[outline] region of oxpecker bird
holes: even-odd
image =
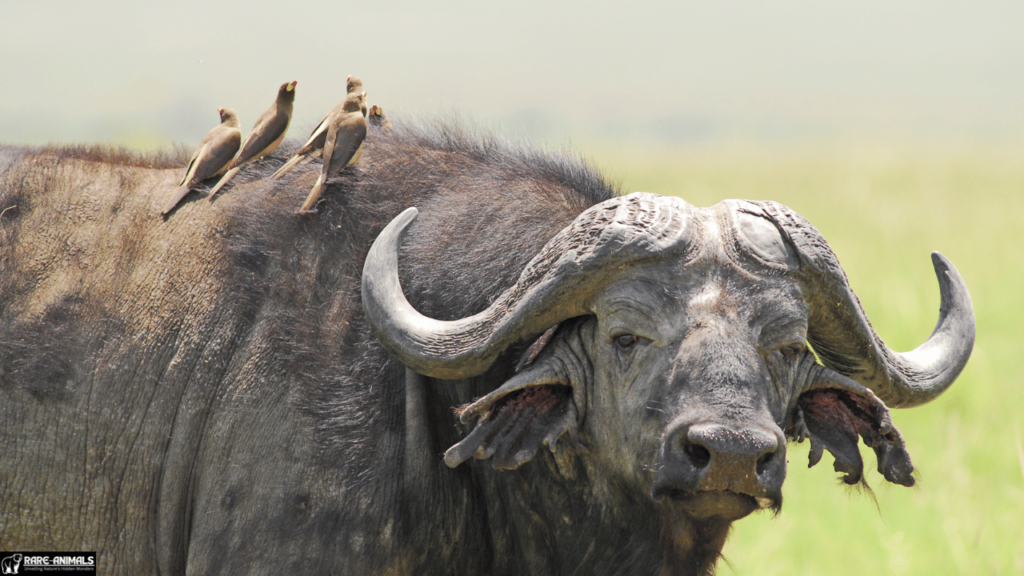
[[[204,136],[189,162],[186,172],[173,197],[162,210],[163,215],[167,214],[196,186],[204,180],[221,174],[227,170],[229,163],[239,149],[241,138],[237,116],[234,110],[227,108],[219,108],[221,123]]]
[[[270,177],[277,180],[297,165],[307,163],[313,159],[322,155],[327,135],[327,128],[333,118],[344,114],[345,101],[339,104],[316,126],[303,146],[280,168]],[[358,95],[363,92],[363,82],[357,77],[350,75],[347,78],[347,97],[354,94]],[[364,119],[367,114],[366,105],[364,99],[361,109]]]
[[[346,85],[347,95],[363,93],[365,97],[365,93],[363,87],[363,83],[361,79],[352,75],[348,75]],[[368,110],[365,98],[361,99],[360,110],[363,117],[366,118],[368,114]]]
[[[261,158],[275,151],[285,137],[292,116],[297,80],[281,85],[275,102],[260,115],[244,143],[238,156],[231,164],[230,168],[211,191],[208,198],[211,202],[218,191],[238,173],[244,163]]]
[[[327,127],[327,134],[323,152],[323,163],[320,175],[299,211],[309,213],[322,193],[328,178],[333,177],[346,167],[358,162],[367,130],[366,120],[362,115],[361,106],[365,106],[365,92],[360,94],[349,94],[344,102],[343,113],[334,117]]]
[[[375,104],[369,109],[368,124],[375,129],[381,129],[387,131],[391,130],[392,125],[389,119],[384,115],[383,110],[380,106]]]

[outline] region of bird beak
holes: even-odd
[[[293,81],[288,85],[287,90],[289,91],[294,91],[297,85],[297,81]]]

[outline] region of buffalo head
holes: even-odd
[[[953,382],[969,358],[975,334],[971,301],[960,275],[942,255],[932,254],[943,300],[933,336],[911,353],[893,353],[874,332],[831,249],[817,230],[791,210],[772,202],[728,201],[700,210],[677,198],[635,193],[593,206],[548,242],[511,287],[481,313],[460,320],[440,321],[421,316],[407,301],[398,282],[397,254],[402,232],[417,218],[415,208],[400,214],[380,235],[364,263],[363,305],[382,343],[412,370],[437,379],[466,378],[484,373],[509,346],[532,342],[514,376],[460,411],[461,419],[476,428],[444,455],[451,467],[471,457],[491,459],[496,468],[513,469],[530,460],[543,444],[555,452],[563,435],[580,444],[594,468],[687,518],[734,520],[760,508],[779,508],[785,475],[787,438],[812,441],[812,466],[829,449],[848,484],[861,480],[863,467],[857,444],[859,437],[877,453],[880,472],[891,482],[912,486],[912,466],[901,436],[890,420],[887,407],[911,407],[934,399]]]

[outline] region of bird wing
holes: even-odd
[[[271,175],[271,179],[278,179],[288,172],[296,165],[303,161],[309,159],[310,155],[314,155],[323,148],[327,133],[329,115],[323,119],[311,133],[309,138],[303,146],[297,151],[293,155],[287,162]]]
[[[345,113],[341,118],[333,117],[329,125],[323,150],[323,162],[320,175],[300,209],[300,213],[310,211],[323,192],[328,178],[337,174],[355,158],[360,149],[366,133],[366,123],[359,112]]]
[[[223,126],[218,125],[203,136],[195,150],[189,162],[184,176],[178,185],[179,187],[189,185],[200,163],[200,159],[205,155],[207,149],[212,141]]]
[[[348,113],[338,124],[328,137],[328,143],[324,148],[324,166],[328,167],[325,171],[326,176],[334,176],[354,160],[366,136],[366,122],[360,113]]]
[[[212,131],[210,141],[197,159],[193,176],[189,179],[189,185],[197,183],[221,172],[231,160],[239,148],[241,138],[238,130],[233,128],[219,127]]]
[[[320,180],[325,180],[329,176],[337,140],[337,126],[331,125],[326,132],[325,141],[322,152],[323,157]]]
[[[328,121],[332,116],[328,115],[316,126],[305,143],[296,153],[296,155],[302,155],[307,154],[313,151],[323,149],[329,124]]]
[[[290,116],[272,109],[265,112],[257,122],[245,141],[235,165],[238,165],[251,159],[270,153],[277,146],[270,147],[276,143],[279,144],[289,126]]]
[[[186,171],[178,185],[179,186],[185,186],[195,172],[196,162],[205,145],[201,142],[199,147],[195,151],[190,160],[187,166]]]

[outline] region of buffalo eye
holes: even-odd
[[[803,348],[802,346],[797,344],[793,344],[781,348],[780,351],[785,357],[790,358],[794,357],[800,353]]]
[[[622,350],[627,351],[631,349],[638,341],[638,339],[635,335],[626,333],[628,334],[622,334],[614,337],[614,341],[617,346]]]

